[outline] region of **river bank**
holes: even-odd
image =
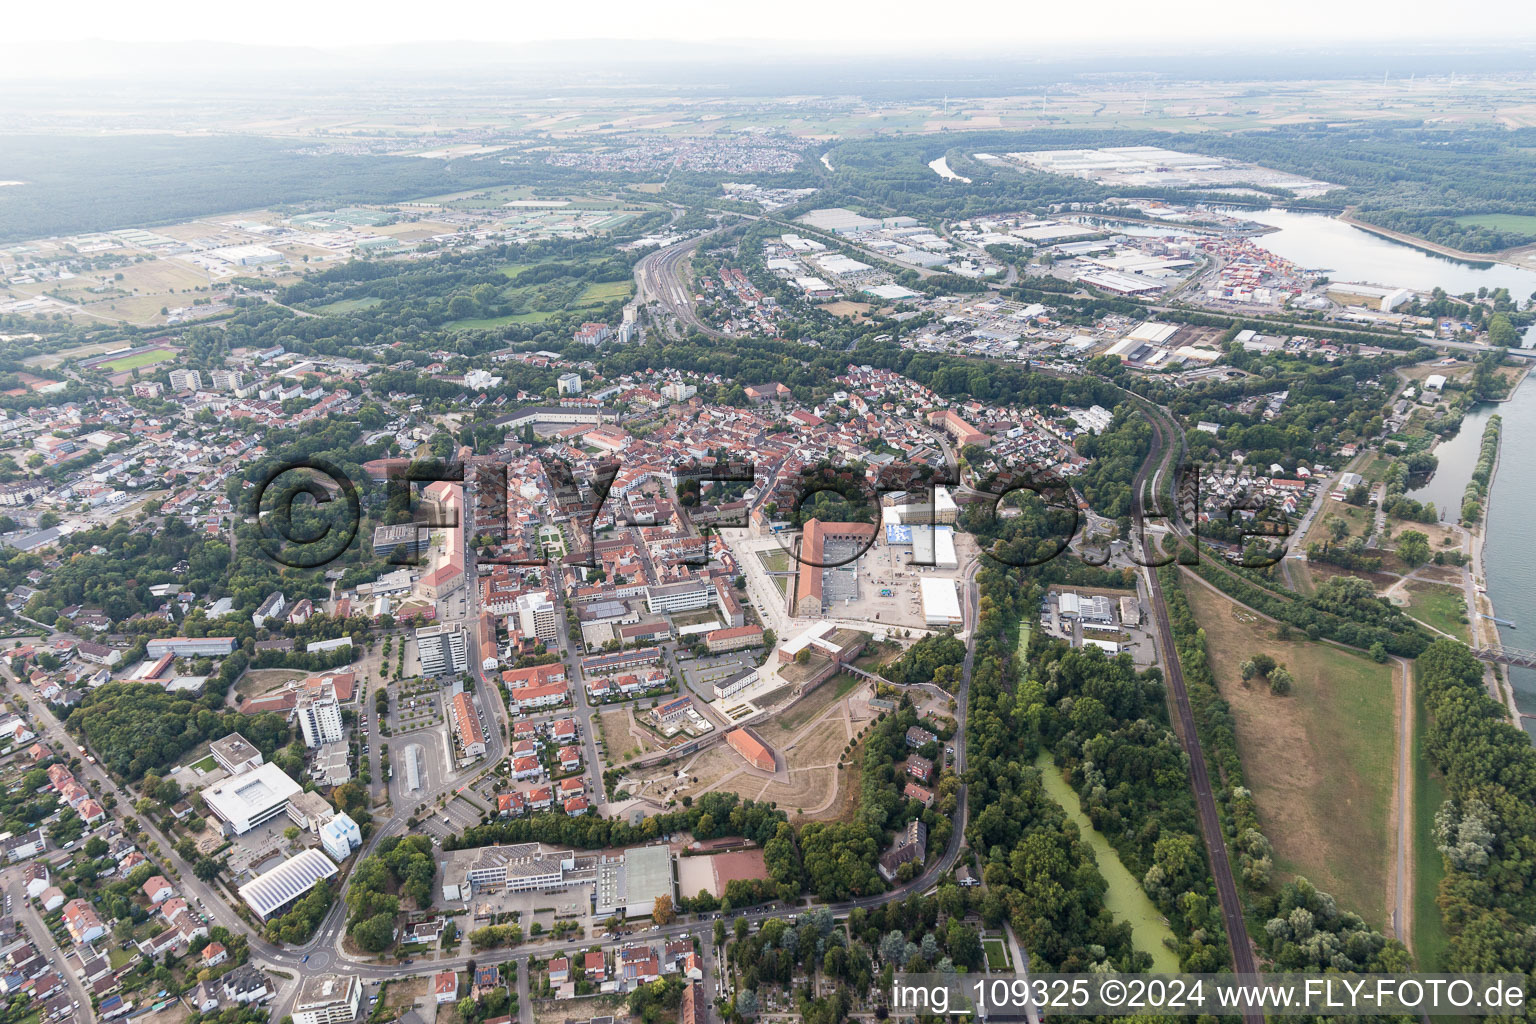
[[[1501,429],[1498,444],[1488,482],[1482,519],[1469,529],[1471,562],[1469,572],[1473,584],[1469,612],[1469,626],[1473,649],[1502,643],[1498,625],[1494,620],[1496,612],[1487,588],[1485,553],[1494,494],[1504,454],[1505,431]],[[1484,682],[1491,696],[1505,707],[1513,725],[1520,726],[1522,721],[1515,696],[1513,681],[1507,671],[1500,671],[1488,663],[1485,667]],[[1513,399],[1515,391],[1527,378],[1523,377],[1510,392],[1509,399]]]
[[[1502,254],[1492,254],[1472,253],[1429,241],[1412,235],[1385,228],[1357,218],[1349,211],[1344,211],[1338,219],[1368,233],[1441,257],[1475,265],[1501,264],[1525,270],[1532,269],[1530,265],[1510,260]]]

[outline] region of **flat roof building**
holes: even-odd
[[[355,1019],[361,1002],[362,986],[359,978],[355,975],[317,974],[305,977],[292,1009],[293,1024],[348,1024]]]
[[[274,764],[266,763],[251,770],[231,777],[203,790],[202,795],[207,808],[224,822],[232,834],[242,834],[283,812],[291,798],[301,792],[301,787]]]
[[[239,733],[234,733],[210,743],[210,752],[217,764],[232,775],[236,775],[260,766],[264,761],[263,755]]]
[[[604,860],[598,866],[594,904],[597,915],[622,914],[626,917],[642,917],[652,914],[656,899],[663,895],[674,896],[673,861],[670,849],[664,844],[626,849],[621,857]]]
[[[925,577],[920,579],[921,594],[925,623],[930,627],[939,628],[951,626],[958,627],[964,623],[956,585],[952,579]]]

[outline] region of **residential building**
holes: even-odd
[[[346,813],[340,813],[320,828],[319,838],[322,846],[329,855],[339,863],[344,860],[361,845],[361,836],[359,827]]]
[[[305,977],[292,1008],[293,1024],[350,1024],[357,1016],[362,994],[362,983],[356,975],[319,974]]]
[[[519,628],[524,636],[534,637],[548,645],[558,641],[558,616],[553,600],[547,592],[533,592],[519,595],[514,604],[514,613],[517,617]]]
[[[314,695],[302,694],[298,697],[295,710],[306,746],[312,749],[327,743],[340,743],[345,737],[340,704],[333,691],[328,691],[322,688],[322,692]]]
[[[420,628],[416,632],[419,656],[423,673],[429,675],[466,672],[468,664],[467,638],[462,628],[433,625]]]
[[[178,368],[172,370],[169,375],[169,381],[172,388],[178,391],[198,391],[201,387],[201,375],[196,369]]]

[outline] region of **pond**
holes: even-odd
[[[1099,870],[1109,886],[1104,901],[1117,920],[1131,924],[1134,947],[1151,955],[1155,973],[1179,973],[1178,955],[1163,942],[1176,940],[1163,916],[1122,862],[1105,837],[1097,831],[1081,809],[1079,798],[1058,768],[1049,752],[1042,751],[1034,764],[1041,770],[1046,791],[1066,812],[1094,851]]]

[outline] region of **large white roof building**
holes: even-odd
[[[300,793],[302,788],[273,763],[264,763],[241,774],[227,778],[201,791],[203,799],[209,810],[225,823],[233,834],[242,834],[283,812],[291,798]]]
[[[262,921],[284,910],[307,893],[318,883],[337,874],[339,869],[330,858],[315,848],[305,850],[252,880],[239,888],[239,894]]]

